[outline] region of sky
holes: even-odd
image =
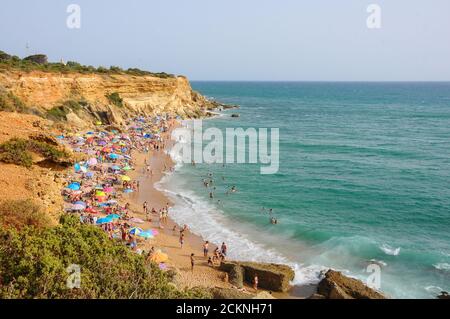
[[[184,75],[193,80],[304,81],[450,81],[450,0],[224,0],[129,0],[125,1],[95,0],[2,0],[0,15],[0,50],[23,57],[30,54],[46,53],[51,61],[70,60],[89,65],[104,66],[116,65],[124,68],[137,67],[146,70]],[[77,3],[81,9],[79,29],[67,28],[67,6]],[[366,22],[370,14],[366,10],[370,4],[377,4],[381,10],[381,28],[369,29]]]

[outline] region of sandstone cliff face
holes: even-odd
[[[167,113],[184,117],[195,117],[204,116],[207,110],[215,107],[214,103],[208,101],[198,93],[193,91],[188,80],[182,76],[171,78],[161,78],[149,76],[136,76],[125,74],[91,74],[71,73],[65,74],[61,73],[8,71],[0,73],[0,86],[11,92],[19,98],[28,106],[35,108],[44,112],[69,100],[83,100],[89,103],[84,113],[70,114],[69,119],[72,124],[79,126],[84,122],[88,122],[97,119],[111,121],[118,125],[125,118],[131,115],[142,114],[158,114]],[[106,95],[117,92],[123,100],[124,107],[112,106]]]

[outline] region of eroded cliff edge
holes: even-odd
[[[65,116],[64,120],[75,126],[88,126],[100,120],[103,124],[122,124],[125,118],[135,115],[144,114],[149,115],[168,114],[185,118],[197,118],[210,115],[209,111],[221,107],[219,103],[207,99],[192,89],[188,79],[183,76],[176,76],[163,78],[149,75],[133,75],[122,73],[89,74],[77,73],[64,73],[35,71],[27,72],[19,70],[9,70],[0,72],[0,93],[10,94],[18,99],[29,108],[44,115],[61,114]]]

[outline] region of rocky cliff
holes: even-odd
[[[194,118],[208,115],[208,110],[216,108],[219,104],[209,101],[192,89],[188,80],[184,76],[162,78],[149,75],[137,75],[108,73],[104,74],[94,73],[61,73],[37,71],[26,72],[18,70],[7,70],[0,73],[0,89],[4,92],[9,92],[21,100],[26,106],[45,113],[69,102],[81,102],[81,108],[67,110],[66,119],[71,124],[78,126],[89,125],[96,121],[108,122],[112,124],[121,124],[122,120],[130,115],[145,114],[158,114],[167,113],[184,117]],[[108,96],[113,94],[120,99],[120,105],[115,104]]]

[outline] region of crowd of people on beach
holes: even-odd
[[[162,135],[169,130],[169,124],[172,119],[167,116],[157,116],[155,117],[137,117],[129,120],[126,124],[126,129],[122,131],[116,128],[109,128],[98,123],[98,129],[82,133],[73,134],[69,133],[57,136],[61,143],[70,148],[82,159],[74,165],[73,172],[68,178],[66,186],[62,191],[65,203],[65,212],[70,213],[77,213],[82,223],[98,226],[106,232],[110,239],[120,241],[134,251],[141,254],[146,253],[139,248],[139,242],[152,238],[158,234],[158,230],[154,229],[143,230],[137,226],[145,222],[141,219],[133,216],[127,196],[140,190],[140,182],[126,175],[135,168],[131,152],[136,151],[147,154],[151,151],[163,149],[165,142]],[[160,223],[164,223],[167,219],[167,209],[160,212]],[[152,259],[155,253],[154,249],[150,249],[147,258]]]
[[[156,262],[161,269],[167,269],[168,255],[152,246],[147,252],[140,248],[142,243],[158,235],[158,229],[145,229],[138,227],[146,222],[155,223],[161,231],[168,223],[169,203],[158,210],[154,208],[146,201],[142,204],[144,220],[137,217],[130,207],[130,195],[140,191],[140,180],[134,180],[128,175],[131,171],[135,171],[135,163],[132,156],[133,152],[148,154],[153,151],[164,150],[167,145],[163,135],[170,130],[173,119],[168,116],[156,116],[154,117],[138,117],[128,120],[124,129],[103,126],[99,122],[96,130],[80,133],[68,133],[57,136],[61,143],[72,150],[80,160],[74,165],[72,173],[67,177],[67,182],[61,193],[64,199],[64,208],[67,213],[78,215],[82,223],[96,226],[103,230],[111,240],[120,242],[136,253],[144,255],[148,261]],[[210,241],[205,241],[203,245],[203,257],[206,265],[214,268],[220,265],[227,257],[228,247],[224,242],[210,253]],[[176,224],[172,228],[173,234],[178,233],[180,248],[183,249],[189,228],[187,225],[178,228]],[[210,197],[214,198],[215,189],[213,175],[209,173],[203,181],[204,186],[210,190]],[[153,170],[146,157],[142,173],[150,179],[153,175]],[[197,260],[195,254],[191,252],[190,257],[191,270],[193,273]],[[226,193],[228,195],[238,192],[236,186],[230,186]],[[254,280],[254,287],[257,291],[257,276]],[[165,166],[164,171],[170,169]]]

